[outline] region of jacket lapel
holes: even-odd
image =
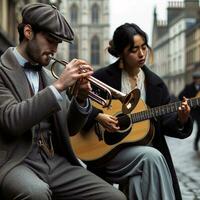
[[[62,108],[66,108],[67,103],[66,102],[66,93],[65,91],[61,93],[61,95],[63,99],[60,103],[59,101],[60,107],[61,105],[61,109],[60,111],[55,113],[55,117],[57,124],[58,122],[63,125],[65,124],[65,121],[63,121],[67,118],[64,116],[66,116],[64,112],[65,109]],[[42,78],[44,86],[44,87],[52,85],[55,80],[52,75],[50,71],[47,69],[43,67],[41,73]]]
[[[145,66],[141,69],[144,71],[145,75],[145,79],[146,93],[146,104],[151,107],[154,107],[158,104],[156,103],[161,101],[161,99],[160,99],[162,95],[161,87],[159,87],[160,83],[161,85],[162,83],[158,77],[153,73]]]
[[[41,75],[44,86],[45,87],[51,85],[52,85],[55,80],[56,79],[53,79],[51,74],[49,70],[43,67],[41,71]]]
[[[121,89],[121,78],[122,70],[118,67],[119,65],[119,60],[116,61],[116,62],[111,65],[108,69],[108,70],[107,74],[108,73],[110,78],[109,79],[110,82],[109,85],[114,88],[120,91]]]
[[[1,67],[2,70],[5,75],[5,79],[8,79],[7,83],[10,84],[12,90],[13,89],[15,91],[20,99],[21,100],[23,100],[31,97],[31,95],[28,81],[24,72],[22,68],[19,64],[15,57],[14,55],[13,57],[12,47],[11,47],[2,55],[1,60],[1,62],[3,66],[4,67]]]

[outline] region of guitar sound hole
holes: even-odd
[[[129,116],[122,113],[118,114],[117,116],[120,128],[120,130],[125,130],[130,126],[131,122]]]
[[[117,143],[124,139],[129,133],[131,131],[132,127],[131,125],[130,127],[131,121],[128,115],[122,114],[122,113],[118,115],[117,116],[119,123],[120,128],[120,132],[112,132],[112,133],[105,131],[104,134],[104,140],[107,145],[112,145]]]

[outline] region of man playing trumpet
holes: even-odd
[[[67,199],[106,200],[111,199],[122,200],[127,198],[122,193],[98,177],[83,168],[75,157],[69,143],[69,136],[78,132],[83,126],[91,109],[90,103],[87,99],[87,95],[90,90],[90,85],[86,78],[93,73],[92,67],[82,60],[76,59],[67,64],[60,77],[56,80],[47,69],[41,67],[48,65],[50,61],[49,57],[56,53],[58,44],[63,41],[69,42],[73,40],[74,36],[73,31],[65,19],[55,7],[50,5],[38,3],[26,5],[22,11],[22,22],[18,27],[20,44],[16,47],[11,47],[1,56],[0,65],[0,157],[0,189],[1,199],[28,199],[35,200],[58,199],[56,200]],[[65,91],[78,80],[82,81],[78,89],[76,97],[73,97],[71,101],[67,98]],[[80,72],[80,66],[84,67],[84,72]]]

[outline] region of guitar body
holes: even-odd
[[[100,133],[96,134],[96,129],[94,125],[90,130],[86,132],[82,131],[74,136],[70,137],[72,147],[77,157],[86,163],[95,164],[104,162],[111,157],[120,150],[123,146],[127,145],[146,144],[152,140],[154,132],[153,128],[151,124],[150,120],[146,120],[138,122],[133,124],[131,123],[129,127],[125,128],[125,130],[114,133],[110,133],[106,132],[102,126],[98,126]],[[107,114],[114,115],[118,116],[120,109],[121,111],[122,103],[118,100],[112,100],[112,109],[103,109],[103,112]],[[140,99],[138,103],[131,113],[136,113],[142,111],[147,110],[146,104]],[[97,103],[94,107],[100,107]]]

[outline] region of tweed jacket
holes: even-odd
[[[70,134],[74,134],[78,132],[84,124],[87,119],[88,114],[91,110],[91,106],[85,111],[79,109],[78,105],[75,99],[69,101],[65,92],[61,93],[63,100],[59,103],[52,91],[48,86],[55,80],[48,69],[42,68],[41,74],[45,88],[32,97],[31,95],[29,85],[25,74],[22,68],[18,63],[12,51],[12,46],[1,56],[0,71],[0,146],[0,185],[3,178],[8,171],[21,162],[28,154],[31,150],[36,127],[40,121],[50,116],[53,116],[55,129],[55,133],[53,135],[54,141],[59,148],[57,151],[61,155],[65,157],[74,165],[80,165],[74,154],[71,147],[69,137]]]
[[[152,142],[154,148],[158,149],[165,157],[171,172],[173,183],[174,188],[177,200],[181,199],[181,195],[178,182],[175,171],[167,144],[164,136],[168,136],[178,138],[185,138],[189,136],[192,132],[192,126],[193,124],[191,118],[189,120],[187,124],[185,125],[183,130],[179,130],[179,124],[177,118],[177,113],[172,113],[153,119],[153,121],[155,128],[155,134],[154,138]],[[144,71],[145,77],[146,99],[146,103],[150,108],[158,106],[167,104],[170,102],[170,98],[169,93],[166,86],[162,80],[158,76],[145,66],[143,66],[142,69]],[[119,66],[119,60],[114,63],[106,67],[99,70],[94,73],[94,77],[98,79],[112,87],[120,91],[121,91],[121,69],[117,66]],[[94,119],[96,116],[101,111],[93,108],[93,110],[91,114],[85,127],[87,129],[91,123],[94,123]]]

